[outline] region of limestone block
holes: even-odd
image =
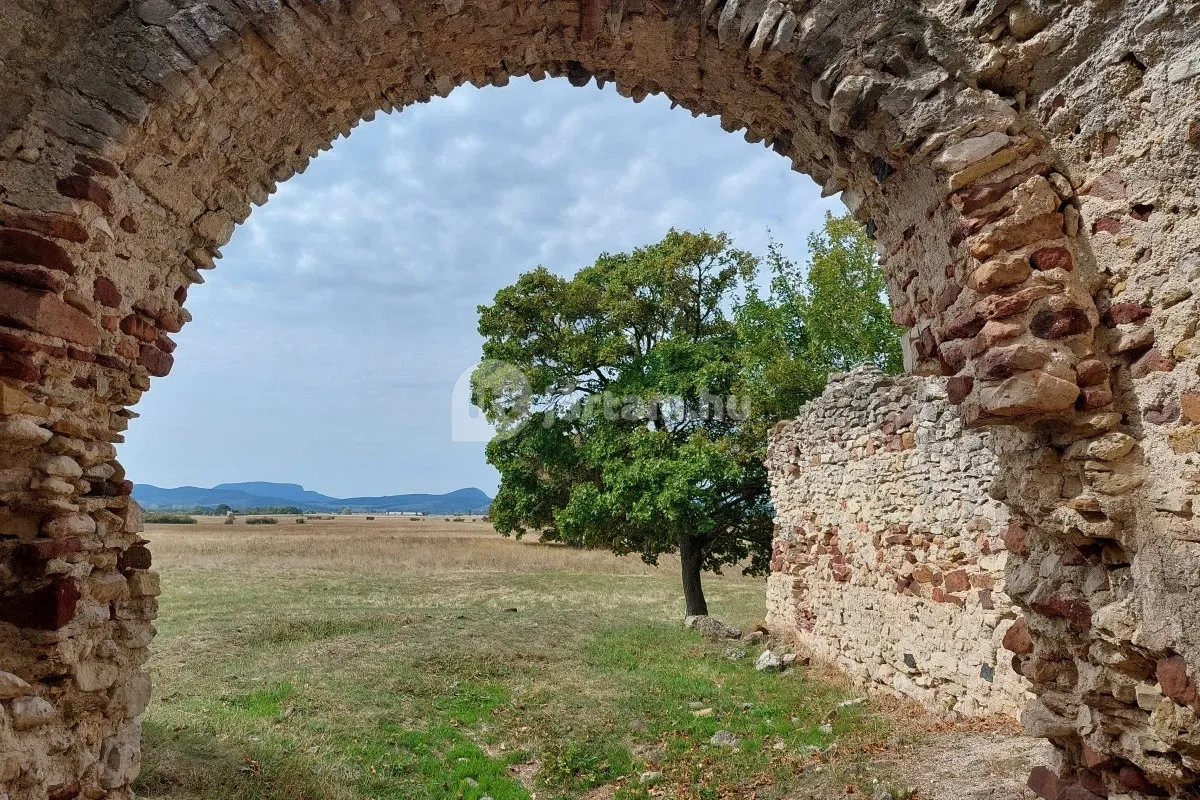
[[[54,706],[42,698],[34,696],[27,696],[14,699],[10,705],[13,726],[15,730],[21,731],[40,727],[47,724],[56,718],[58,713]]]
[[[0,671],[0,700],[7,700],[28,694],[31,690],[30,685],[19,677],[10,673]]]

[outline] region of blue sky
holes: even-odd
[[[195,319],[179,334],[174,372],[156,382],[139,405],[119,454],[132,480],[170,487],[247,480],[291,481],[334,496],[448,491],[471,485],[493,492],[499,478],[483,458],[483,443],[451,441],[452,393],[455,382],[480,358],[475,309],[522,272],[541,264],[566,275],[593,262],[598,253],[621,251],[656,241],[670,228],[729,232],[740,247],[764,254],[769,228],[793,258],[803,258],[806,235],[820,225],[826,210],[844,210],[781,156],[722,130],[715,118],[697,118],[657,96],[636,105],[611,89],[573,88],[562,79],[484,89],[460,88],[451,95],[362,125],[287,183],[237,231],[207,283],[190,289],[188,307]]]

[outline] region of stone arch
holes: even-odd
[[[1133,0],[1060,6],[1052,0],[846,3],[833,0],[559,0],[549,3],[484,0],[161,0],[62,3],[61,20],[44,20],[42,4],[16,0],[0,48],[10,85],[0,103],[0,666],[0,797],[126,797],[138,763],[138,719],[150,692],[142,667],[152,636],[158,585],[115,446],[149,380],[169,373],[189,284],[202,282],[238,223],[321,149],[372,115],[445,95],[462,82],[502,85],[514,76],[562,75],[576,85],[610,80],[635,100],[655,91],[770,146],[847,203],[877,236],[912,372],[950,375],[949,391],[968,423],[1002,425],[998,447],[1010,470],[1001,494],[1021,521],[1010,534],[1010,589],[1028,608],[1028,641],[1014,641],[1016,666],[1040,693],[1028,724],[1057,745],[1062,763],[1033,777],[1046,797],[1069,791],[1179,792],[1196,782],[1194,714],[1200,643],[1189,631],[1199,582],[1161,541],[1189,541],[1188,470],[1200,434],[1167,413],[1196,381],[1168,374],[1182,355],[1149,346],[1145,329],[1189,342],[1196,326],[1169,315],[1144,325],[1152,309],[1190,290],[1197,207],[1164,164],[1195,170],[1200,124],[1168,110],[1195,100],[1200,56],[1185,49],[1198,28],[1194,15],[1145,9]],[[1145,684],[1165,698],[1152,728],[1137,690]],[[1166,622],[1141,628],[1166,603],[1174,607]],[[1158,475],[1146,469],[1151,457],[1169,468]],[[1120,286],[1139,301],[1112,301]],[[1148,226],[1121,236],[1130,219]]]

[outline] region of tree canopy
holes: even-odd
[[[772,278],[765,294],[757,287],[762,261],[733,246],[727,235],[670,231],[660,242],[625,253],[604,255],[569,279],[539,266],[496,294],[493,304],[479,307],[484,360],[473,377],[473,398],[498,430],[487,448],[487,460],[501,471],[501,485],[490,511],[497,529],[506,534],[539,533],[543,539],[639,555],[653,565],[662,554],[679,552],[688,614],[707,614],[700,575],[735,563],[752,575],[768,570],[773,521],[763,460],[767,429],[821,390],[826,373],[868,360],[894,369],[898,347],[881,290],[873,249],[856,223],[830,217],[825,234],[809,240],[814,260],[806,276],[774,244],[767,256]]]

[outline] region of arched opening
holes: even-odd
[[[741,248],[765,253],[770,236],[799,245],[820,225],[825,209],[846,212],[774,153],[727,135],[712,118],[694,119],[659,96],[636,106],[612,90],[577,90],[562,79],[535,83],[519,78],[503,89],[460,87],[448,100],[377,118],[316,159],[305,174],[290,181],[234,235],[212,280],[190,290],[187,307],[195,318],[177,337],[177,362],[170,376],[142,399],[119,452],[128,472],[158,486],[206,486],[258,477],[297,482],[338,497],[448,491],[473,486],[494,491],[496,478],[481,452],[487,432],[457,431],[455,421],[472,413],[467,397],[451,398],[451,386],[469,391],[469,368],[480,359],[477,305],[492,303],[495,292],[540,263],[565,276],[605,252],[624,252],[661,238],[668,228],[726,230]]]
[[[817,189],[775,154],[724,134],[714,119],[695,120],[660,97],[635,105],[611,91],[578,90],[561,80],[478,90],[462,86],[441,104],[416,107],[362,126],[285,185],[236,232],[211,280],[188,293],[194,320],[177,336],[176,367],[142,401],[119,456],[129,472],[168,487],[258,477],[295,481],[340,497],[491,485],[461,479],[462,471],[484,467],[480,444],[452,443],[446,394],[457,373],[479,358],[472,338],[477,306],[537,262],[570,267],[659,238],[667,226],[731,228],[737,241],[762,253],[768,234],[798,242],[822,217]],[[624,691],[664,675],[667,662],[680,656],[679,610],[663,597],[678,584],[679,563],[668,556],[657,572],[633,560],[486,539],[478,519],[309,519],[302,527],[276,511],[277,526],[247,528],[243,513],[230,528],[204,515],[195,526],[145,526],[164,591],[149,670],[155,697],[142,717],[143,769],[135,788],[138,796],[198,796],[215,776],[235,775],[226,796],[260,786],[278,796],[294,796],[338,780],[351,791],[373,767],[380,773],[371,788],[414,797],[418,781],[435,788],[440,774],[420,776],[415,761],[425,744],[447,745],[446,706],[503,700],[490,719],[463,721],[451,755],[420,762],[463,771],[482,795],[522,784],[602,781],[622,766],[622,749],[658,761],[657,732],[629,729]],[[725,641],[707,657],[680,658],[694,692],[674,706],[702,701],[709,674],[752,676],[756,650]],[[706,575],[715,614],[734,623],[761,619],[761,584]],[[790,701],[802,691],[797,680],[755,713],[780,719],[804,714],[809,735],[823,725]],[[469,141],[504,184],[443,161],[463,157],[457,141]],[[570,141],[591,160],[572,169],[538,148],[543,141]],[[413,165],[381,178],[379,166],[400,142]],[[660,661],[635,675],[613,679],[631,655],[645,653]],[[334,272],[338,292],[322,297],[325,275],[295,274],[300,261]],[[437,391],[404,393],[392,382],[396,373],[436,384]],[[715,731],[742,728],[684,710],[682,716],[714,729],[693,737],[706,743]],[[560,137],[548,115],[561,115],[567,130],[593,129],[589,136]],[[509,193],[540,198],[535,207],[502,205]],[[346,753],[373,741],[387,741],[387,754]],[[699,156],[719,160],[708,173],[689,177]],[[450,458],[433,450],[471,446],[474,457]],[[344,198],[364,219],[346,231]],[[535,110],[541,116],[534,134],[518,123]],[[236,413],[248,419],[223,431],[220,417]],[[216,465],[238,473],[192,478]],[[323,453],[329,464],[320,470],[303,462]],[[300,762],[279,752],[298,751],[319,748]],[[513,225],[513,212],[547,217]],[[240,353],[229,330],[255,346]],[[382,441],[367,448],[352,438],[365,434]],[[793,200],[776,208],[757,195]],[[479,249],[462,255],[444,241]],[[824,686],[810,692],[832,707]],[[647,771],[673,772],[667,759]],[[601,642],[615,652],[597,660]],[[156,479],[172,468],[180,480]],[[581,777],[562,777],[579,764]]]
[[[6,545],[11,567],[4,579],[5,670],[35,689],[43,719],[12,738],[35,767],[19,773],[34,792],[124,796],[137,750],[137,720],[147,687],[140,667],[153,634],[153,581],[128,480],[113,456],[131,406],[173,363],[171,336],[187,321],[186,288],[201,281],[240,220],[337,135],[379,111],[445,95],[462,82],[502,85],[515,75],[561,74],[577,85],[610,80],[636,100],[656,91],[773,147],[847,203],[878,236],[899,321],[910,326],[908,362],[914,372],[951,375],[948,392],[968,423],[1004,424],[998,449],[1011,467],[997,492],[1022,519],[1011,541],[1010,587],[1029,612],[1029,642],[1019,641],[1015,666],[1036,685],[1029,725],[1055,742],[1063,763],[1034,776],[1044,797],[1066,790],[1181,791],[1193,782],[1186,720],[1174,719],[1150,742],[1136,686],[1158,688],[1169,711],[1196,703],[1189,671],[1196,649],[1181,622],[1136,637],[1137,619],[1175,597],[1169,620],[1189,619],[1193,586],[1172,553],[1139,532],[1167,531],[1172,542],[1188,542],[1182,467],[1195,447],[1188,426],[1141,447],[1119,426],[1140,424],[1141,405],[1156,402],[1161,413],[1188,387],[1167,375],[1190,350],[1165,352],[1121,327],[1145,320],[1161,284],[1133,282],[1142,301],[1111,301],[1128,288],[1121,247],[1165,233],[1152,201],[1094,176],[1081,154],[1096,138],[1101,159],[1127,153],[1092,112],[1145,79],[1177,99],[1194,89],[1197,71],[1178,52],[1185,31],[1127,3],[1120,11],[1147,42],[1143,55],[1163,69],[1142,75],[1142,56],[1115,65],[1086,49],[1062,51],[1040,75],[1030,65],[1062,29],[1028,7],[972,3],[934,13],[900,1],[856,9],[825,1],[796,8],[778,2],[479,4],[440,1],[401,7],[387,0],[327,4],[258,2],[193,4],[148,0],[132,8],[75,10],[63,19],[64,40],[33,36],[24,51],[14,44],[16,90],[4,105],[1,249],[9,264],[2,291]],[[1078,104],[1052,91],[1132,68],[1139,74]],[[1194,135],[1177,114],[1158,154],[1194,163]],[[40,11],[22,4],[13,15],[16,30],[36,29]],[[1090,41],[1101,15],[1077,18],[1074,41]],[[1156,174],[1143,153],[1127,152],[1138,182]],[[1174,466],[1163,477],[1146,476],[1147,453]],[[1173,229],[1193,238],[1190,217]],[[1123,225],[1145,222],[1124,242]]]

